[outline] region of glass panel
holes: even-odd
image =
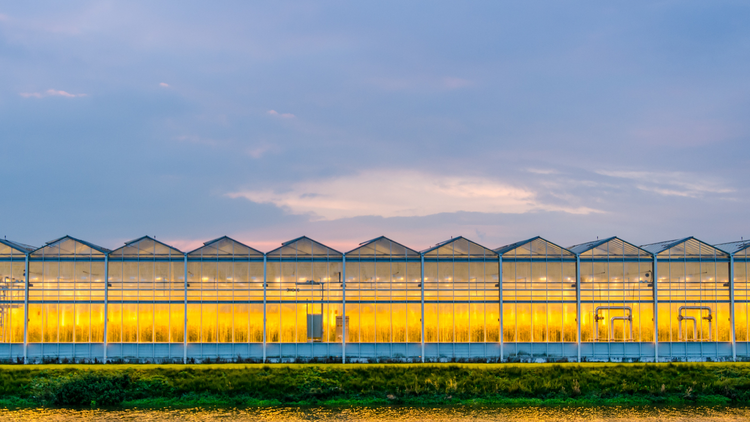
[[[376,336],[376,341],[380,343],[388,343],[392,342],[391,323],[391,319],[390,304],[376,304],[376,325],[377,329]]]
[[[59,307],[61,311],[59,317],[59,342],[64,343],[71,343],[74,341],[75,321],[75,304],[60,304]]]
[[[749,336],[748,335],[748,303],[735,303],[735,334],[737,342],[743,342],[748,341]]]
[[[283,343],[291,343],[296,342],[296,326],[297,318],[296,305],[290,304],[281,304],[280,309],[281,313],[280,317],[281,327],[281,335],[280,341]]]
[[[409,318],[407,310],[407,304],[401,303],[393,303],[392,308],[393,342],[403,343],[407,341],[408,322]]]
[[[85,343],[90,341],[91,312],[91,305],[87,304],[75,304],[75,343]]]
[[[131,242],[126,243],[126,245],[112,252],[109,256],[122,258],[126,257],[131,258],[160,258],[181,257],[184,255],[180,251],[170,246],[164,244],[147,236]]]
[[[516,326],[517,326],[516,315],[516,303],[504,303],[503,308],[503,338],[504,342],[517,342],[518,340]]]
[[[185,308],[184,304],[170,304],[170,341],[174,343],[184,343],[185,312]]]
[[[531,304],[520,303],[516,305],[517,338],[519,342],[532,342],[532,313]]]
[[[470,306],[469,314],[470,336],[469,342],[485,342],[485,303],[473,303],[468,306]]]
[[[371,343],[376,342],[376,319],[375,304],[361,304],[360,313],[360,338],[362,342]]]
[[[111,343],[118,343],[122,342],[122,320],[123,316],[121,304],[108,304],[107,311],[108,315],[107,324],[107,341]]]
[[[216,258],[220,257],[224,258],[228,257],[243,258],[247,258],[251,257],[258,258],[262,258],[262,252],[258,251],[232,239],[227,237],[223,237],[210,242],[205,243],[203,247],[189,253],[188,256],[192,258]]]
[[[249,322],[250,320],[250,341],[252,342],[259,343],[263,342],[263,305],[259,304],[251,304],[250,307]]]
[[[420,256],[418,252],[404,246],[385,237],[379,237],[381,238],[374,239],[363,244],[359,247],[347,253],[347,257],[358,258],[413,258],[418,259]]]
[[[30,304],[28,314],[29,318],[28,327],[28,343],[40,343],[42,340],[42,330],[43,324],[42,311],[44,305],[36,304]]]
[[[201,342],[201,304],[187,304],[187,341],[191,343]]]
[[[104,338],[104,304],[91,304],[91,317],[90,321],[91,325],[90,332],[91,338],[90,342],[103,342]]]
[[[267,342],[276,343],[280,342],[280,312],[278,304],[267,304],[267,322],[266,320],[267,327],[266,334],[267,332]]]
[[[427,304],[427,302],[424,306],[425,312],[424,318],[425,336],[425,342],[438,342],[438,305],[434,304]]]
[[[138,316],[139,336],[138,343],[152,343],[154,340],[154,304],[148,303],[140,303],[138,306]]]
[[[302,258],[306,257],[311,258],[313,257],[318,258],[340,258],[342,254],[326,246],[306,237],[302,237],[285,243],[280,247],[268,253],[267,256],[272,258],[291,257],[297,257]]]
[[[202,333],[200,341],[209,343],[218,341],[218,337],[217,304],[201,304],[201,329]]]
[[[163,343],[169,342],[169,333],[170,317],[171,317],[169,304],[154,304],[154,342]]]
[[[533,304],[532,309],[533,316],[532,317],[533,334],[532,341],[537,342],[547,342],[547,304]]]
[[[104,253],[100,251],[105,249],[97,246],[99,250],[95,249],[79,240],[68,237],[65,237],[49,243],[43,247],[33,252],[31,256],[35,258],[40,258],[42,257],[47,259],[64,257],[67,258],[104,258]]]
[[[498,255],[495,252],[489,249],[463,238],[459,237],[441,243],[425,252],[425,257],[438,258],[474,258],[495,257]]]
[[[234,342],[234,316],[233,314],[234,306],[230,304],[218,304],[218,326],[217,328],[218,342],[223,343],[229,343]],[[247,325],[245,325],[245,332],[247,329]]]
[[[43,313],[44,326],[43,327],[43,343],[54,343],[58,342],[58,321],[60,317],[60,305],[54,304],[49,304],[45,305],[41,305],[46,309]]]
[[[454,313],[454,318],[453,325],[454,323],[455,342],[465,343],[470,341],[470,312],[469,305],[464,303],[457,303],[453,305]]]
[[[122,341],[125,343],[134,343],[138,341],[138,308],[137,304],[122,304],[123,311],[122,314]]]

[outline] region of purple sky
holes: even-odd
[[[302,234],[344,251],[381,234],[419,250],[459,234],[491,248],[538,235],[565,246],[614,234],[637,245],[692,235],[713,244],[749,237],[750,118],[750,4],[744,1],[554,2],[210,2],[21,2],[1,1],[0,6],[0,198],[0,237],[37,245],[67,234],[112,248],[146,233],[184,250],[225,234],[265,251]]]

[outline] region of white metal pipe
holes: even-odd
[[[687,339],[683,339],[682,328],[682,321],[692,321],[693,323],[693,327],[694,337],[693,335],[694,342],[697,338],[697,322],[695,317],[689,316],[678,316],[678,337],[680,341],[687,341]]]
[[[580,256],[576,253],[576,311],[577,333],[577,359],[580,364],[581,361],[581,292],[580,287],[581,283]]]
[[[29,283],[30,279],[29,270],[29,254],[28,251],[25,255],[25,288],[24,311],[24,331],[23,360],[25,365],[27,362],[28,335],[28,312],[29,290]]]
[[[188,279],[188,265],[187,254],[184,254],[184,313],[183,324],[184,322],[183,331],[183,363],[187,365],[187,355],[188,333]]]
[[[342,299],[342,363],[346,363],[346,339],[348,328],[346,312],[346,257],[345,253],[342,257],[342,268],[340,273],[341,277]]]
[[[652,272],[653,307],[654,339],[654,354],[655,362],[659,362],[659,356],[658,352],[659,344],[658,319],[658,261],[657,256],[658,255],[654,254],[652,264],[653,265]]]
[[[497,254],[499,255],[498,266],[499,264],[498,273],[498,279],[499,301],[499,322],[500,356],[500,362],[504,361],[504,344],[503,309],[504,311],[503,302],[503,273],[502,258],[502,254]]]
[[[732,360],[736,362],[736,337],[735,314],[734,275],[734,255],[730,255],[729,272],[729,278],[728,282],[729,284],[730,306],[731,339],[732,343]]]
[[[421,360],[423,364],[425,361],[425,281],[424,270],[425,266],[424,261],[424,254],[420,254],[421,256]]]
[[[708,321],[709,325],[709,332],[708,341],[712,341],[712,321],[713,317],[711,308],[707,306],[693,306],[685,305],[678,308],[678,336],[680,341],[688,341],[682,337],[682,320],[692,320],[694,324],[694,341],[702,340],[702,334],[700,340],[697,336],[697,317],[691,316],[683,315],[683,311],[694,310],[700,311],[700,317],[703,319]],[[707,311],[708,315],[703,318],[703,311]]]
[[[614,320],[624,320],[629,322],[630,332],[630,339],[623,339],[623,341],[631,341],[634,339],[632,321],[632,308],[628,306],[599,306],[595,308],[594,315],[594,341],[600,341],[599,335],[598,322],[599,320],[603,320],[605,318],[599,316],[599,310],[620,310],[627,311],[627,316],[612,316],[610,319],[610,332],[609,341],[615,341],[614,334],[614,326],[613,324]]]
[[[108,288],[109,284],[108,269],[108,256],[109,255],[105,254],[105,263],[104,278],[105,282],[104,299],[104,316],[103,349],[103,363],[106,364],[107,362],[107,347],[108,343],[107,339],[108,333]]]
[[[267,342],[267,256],[264,252],[263,259],[263,335],[262,358],[262,362],[266,364]]]

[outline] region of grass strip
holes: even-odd
[[[623,406],[700,404],[705,405],[750,405],[750,363],[704,363],[668,364],[513,364],[343,365],[308,364],[304,365],[58,365],[0,366],[0,406],[8,408],[47,406],[54,407],[137,407],[160,408],[174,407],[343,406],[409,405],[414,406],[588,406],[611,405]]]

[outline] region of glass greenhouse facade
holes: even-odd
[[[539,236],[492,250],[462,237],[452,238],[420,252],[385,237],[371,239],[345,254],[307,237],[299,237],[265,253],[225,236],[186,253],[146,235],[113,250],[67,236],[37,247],[0,239],[0,360],[16,362],[185,362],[218,361],[260,362],[481,361],[485,362],[750,360],[750,319],[749,241],[710,245],[692,237],[640,246],[613,237],[563,248]]]

